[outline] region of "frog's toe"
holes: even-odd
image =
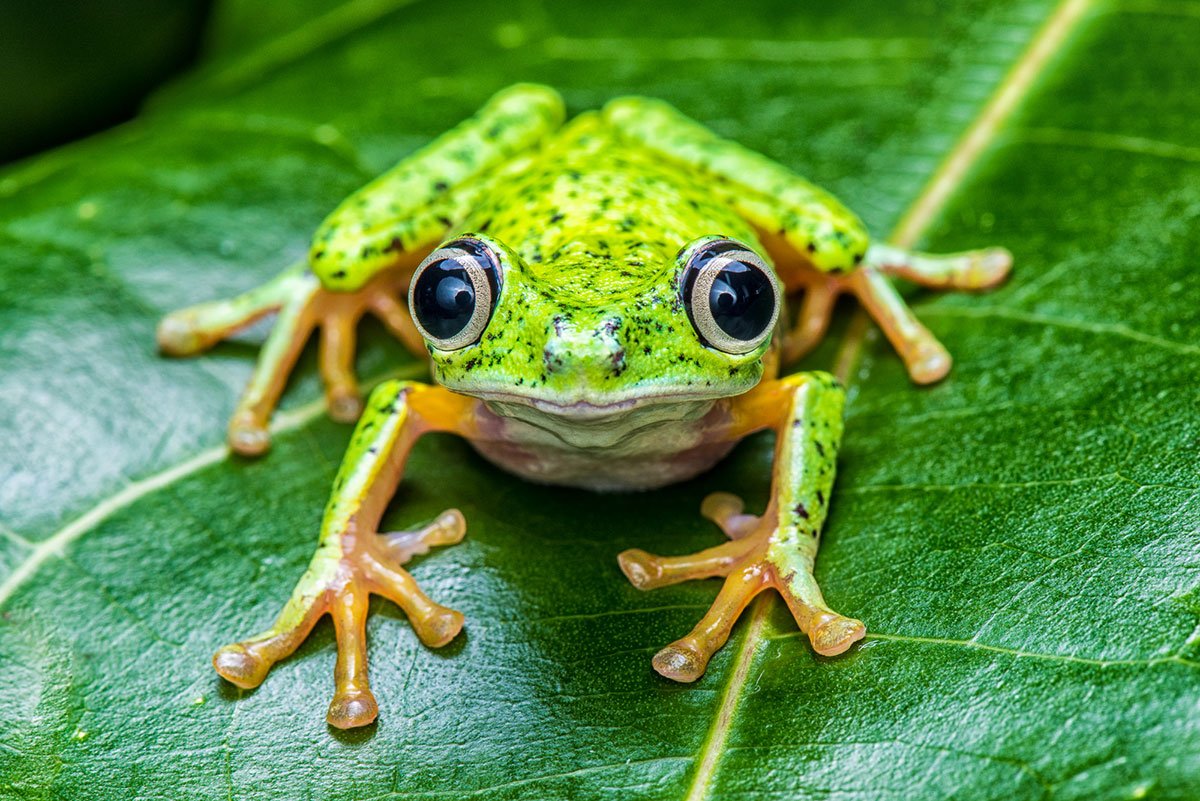
[[[194,309],[185,309],[167,315],[160,321],[156,329],[156,340],[160,351],[165,355],[183,357],[194,355],[208,349],[220,339],[219,332],[203,329],[198,326]]]
[[[232,418],[229,425],[227,435],[227,441],[231,449],[239,455],[252,457],[261,455],[270,449],[271,439],[270,432],[265,422],[252,413],[239,413]]]
[[[996,286],[1005,280],[1011,271],[1013,263],[1012,253],[1004,247],[993,247],[973,252],[973,263],[967,283],[973,288],[981,289]]]
[[[719,526],[730,539],[740,539],[752,533],[760,523],[760,517],[744,513],[744,502],[739,496],[725,492],[715,492],[705,497],[701,505],[701,515]]]
[[[853,644],[865,636],[865,626],[861,621],[845,617],[829,611],[821,615],[815,625],[810,628],[809,637],[814,651],[823,656],[835,656],[848,650]]]
[[[462,540],[466,532],[466,521],[462,513],[457,509],[449,509],[440,514],[431,524],[418,529],[380,534],[380,540],[385,553],[398,565],[406,564],[413,556],[427,553],[431,547],[456,544]]]
[[[361,414],[364,406],[361,395],[356,389],[350,390],[340,387],[336,389],[330,389],[326,394],[328,411],[331,417],[338,422],[348,423],[356,421]]]
[[[261,684],[271,665],[247,649],[241,643],[226,646],[217,651],[213,658],[213,664],[218,674],[230,682],[243,689],[251,689]]]
[[[357,316],[354,312],[329,313],[322,322],[319,346],[319,368],[325,387],[326,404],[331,416],[338,422],[354,422],[362,412],[363,404],[354,369]]]
[[[652,664],[656,672],[665,677],[679,682],[688,683],[694,682],[702,676],[706,669],[708,661],[708,655],[688,638],[671,644],[662,649],[653,657]]]
[[[658,558],[641,549],[630,549],[618,554],[618,564],[624,575],[636,588],[644,590],[651,589],[661,585],[662,568]]]
[[[941,343],[931,338],[916,345],[912,354],[905,359],[912,380],[919,384],[928,384],[938,382],[947,375],[952,366],[952,357]]]
[[[649,590],[693,579],[727,575],[733,565],[743,558],[749,550],[748,543],[740,539],[730,541],[694,554],[676,557],[666,557],[654,555],[640,549],[631,549],[618,554],[618,562],[622,571],[634,586],[642,590]]]
[[[438,607],[429,612],[423,617],[412,621],[416,632],[420,640],[429,647],[434,648],[442,647],[452,641],[461,631],[465,622],[464,616],[458,611],[444,607]]]
[[[409,573],[397,565],[389,564],[391,560],[381,555],[377,556],[368,554],[363,556],[363,567],[370,591],[382,595],[395,603],[405,611],[419,639],[429,647],[437,648],[449,643],[461,630],[464,624],[464,616],[459,612],[434,602],[423,593]]]
[[[618,558],[622,571],[638,589],[652,589],[695,578],[722,576],[725,581],[711,606],[689,634],[660,650],[652,660],[653,668],[666,678],[682,682],[694,682],[702,676],[712,655],[725,644],[733,627],[751,600],[759,593],[772,587],[782,595],[802,631],[808,634],[814,651],[827,657],[843,653],[866,634],[863,623],[829,610],[811,573],[812,560],[785,547],[771,518],[744,514],[742,500],[727,493],[715,493],[704,500],[702,513],[722,528],[731,539],[720,545],[695,554],[671,557],[657,556],[638,549],[624,551]]]
[[[328,723],[338,729],[350,729],[368,725],[376,719],[379,711],[377,702],[370,690],[357,689],[335,694],[328,709],[326,718]]]

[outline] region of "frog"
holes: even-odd
[[[411,531],[381,532],[380,523],[417,441],[431,431],[457,434],[496,467],[537,483],[610,492],[646,491],[689,479],[711,469],[747,436],[769,430],[775,438],[768,505],[754,515],[735,494],[715,493],[703,499],[699,512],[725,533],[725,541],[694,554],[660,555],[634,548],[617,554],[617,566],[642,591],[702,578],[724,579],[714,602],[691,631],[655,654],[650,664],[662,677],[684,683],[698,680],[749,602],[765,589],[779,592],[816,654],[833,658],[864,637],[866,625],[829,607],[813,573],[841,446],[846,391],[829,372],[784,372],[823,338],[839,295],[856,296],[898,352],[914,382],[925,385],[945,376],[952,362],[944,346],[917,320],[890,280],[895,276],[936,289],[982,290],[1002,282],[1012,266],[1011,254],[999,246],[936,256],[874,242],[859,218],[831,194],[781,164],[711,131],[660,99],[622,96],[568,120],[561,95],[545,85],[519,84],[499,91],[473,116],[406,157],[340,204],[315,231],[307,257],[243,296],[194,305],[165,316],[156,332],[161,351],[172,356],[194,356],[272,312],[276,315],[249,383],[228,424],[229,448],[252,457],[270,448],[270,417],[306,340],[319,328],[318,365],[332,418],[357,422],[321,521],[315,554],[273,623],[260,633],[217,649],[212,662],[219,675],[240,688],[256,688],[275,664],[293,653],[324,614],[332,617],[337,653],[327,723],[341,729],[371,725],[380,712],[368,678],[365,625],[371,594],[400,605],[422,643],[434,649],[452,641],[464,626],[464,615],[427,597],[404,566],[413,556],[463,540],[467,522],[456,508]],[[363,403],[354,370],[356,324],[370,313],[430,368],[432,381],[386,380]]]

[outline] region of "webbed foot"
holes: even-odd
[[[812,574],[813,559],[788,539],[801,533],[780,530],[776,524],[777,515],[772,507],[761,517],[744,514],[742,500],[727,493],[716,493],[705,498],[700,512],[723,529],[731,541],[691,555],[672,557],[655,556],[639,549],[626,550],[617,557],[622,570],[636,588],[648,590],[696,578],[725,577],[725,582],[711,608],[689,634],[660,650],[653,659],[654,669],[663,676],[681,682],[694,682],[703,674],[712,655],[727,641],[734,623],[751,600],[761,591],[772,587],[781,593],[801,630],[807,634],[815,651],[825,657],[842,653],[866,634],[863,622],[837,614],[827,606]]]
[[[303,263],[289,268],[267,284],[231,299],[203,303],[173,312],[162,319],[157,330],[158,347],[165,355],[194,356],[272,312],[279,314],[260,354],[258,362],[228,426],[228,443],[235,452],[248,456],[262,455],[270,446],[269,422],[292,369],[312,331],[320,329],[319,366],[329,413],[338,421],[351,422],[359,418],[363,405],[354,369],[357,323],[367,311],[380,318],[408,347],[424,348],[405,307],[397,300],[404,277],[399,271],[383,271],[358,291],[335,292],[325,289]]]
[[[334,623],[338,653],[335,670],[335,692],[327,713],[328,724],[343,729],[367,725],[375,720],[379,709],[368,682],[365,628],[370,593],[391,599],[405,611],[419,639],[433,649],[449,643],[462,630],[463,614],[431,601],[402,567],[413,555],[426,552],[432,546],[458,543],[465,535],[465,522],[458,510],[449,510],[423,529],[389,534],[345,534],[322,545],[273,626],[263,633],[219,649],[212,660],[216,671],[225,679],[244,689],[258,686],[276,662],[291,654],[304,640],[322,615],[329,613]]]

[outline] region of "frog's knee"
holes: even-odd
[[[604,119],[611,124],[619,126],[637,120],[674,110],[663,101],[642,96],[622,96],[611,100],[605,104],[601,112]]]
[[[554,127],[560,126],[565,118],[565,106],[561,95],[554,89],[546,85],[534,83],[517,83],[497,92],[487,104],[494,109],[510,112],[519,117],[527,117],[531,114],[543,117]]]

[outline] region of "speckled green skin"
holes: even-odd
[[[548,144],[516,179],[503,181],[503,191],[485,192],[459,229],[486,237],[502,253],[504,286],[492,320],[478,345],[451,352],[430,349],[437,379],[448,387],[473,394],[515,393],[552,402],[604,404],[635,397],[665,393],[711,397],[737,394],[755,385],[762,375],[761,358],[767,346],[747,354],[731,355],[704,346],[694,332],[680,296],[679,279],[689,243],[712,234],[731,237],[761,251],[752,228],[687,172],[656,157],[646,149],[621,141],[596,113],[581,115]]]
[[[402,252],[424,250],[466,232],[484,238],[502,255],[504,284],[492,319],[479,342],[454,352],[429,347],[435,378],[450,389],[483,398],[515,398],[561,405],[604,406],[645,397],[714,398],[737,395],[759,383],[769,342],[751,353],[730,355],[705,346],[693,331],[680,296],[679,278],[690,247],[711,235],[737,239],[770,261],[756,234],[761,230],[780,234],[817,269],[846,272],[862,259],[868,243],[862,224],[832,196],[763,157],[716,136],[659,101],[640,98],[616,99],[601,112],[586,112],[561,129],[562,104],[552,89],[522,84],[499,93],[479,113],[349,198],[329,217],[313,240],[311,267],[327,288],[355,290]]]

